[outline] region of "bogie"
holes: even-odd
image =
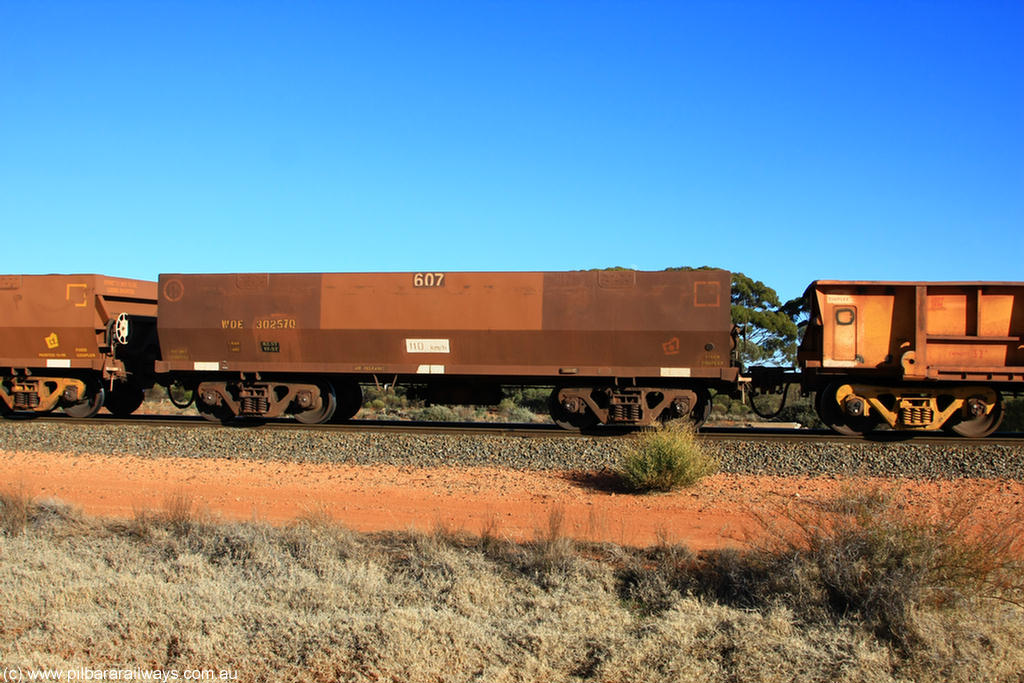
[[[818,412],[823,422],[838,433],[853,435],[862,434],[884,423],[894,430],[930,432],[945,430],[970,438],[987,436],[996,430],[1002,418],[1002,400],[999,392],[985,386],[876,386],[864,384],[845,384],[836,382],[819,391],[816,398]]]
[[[553,422],[565,429],[576,430],[587,429],[599,425],[635,427],[652,425],[679,419],[690,419],[696,427],[703,423],[710,411],[710,394],[705,387],[682,388],[619,386],[594,387],[588,386],[562,386],[554,389],[549,400],[549,405]]]

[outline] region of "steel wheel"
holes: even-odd
[[[316,384],[320,391],[319,399],[316,405],[310,409],[295,413],[295,418],[300,422],[306,424],[319,424],[324,423],[330,420],[336,411],[338,404],[334,388],[326,382]]]
[[[104,404],[105,394],[103,387],[99,382],[86,382],[87,395],[84,399],[70,405],[63,406],[63,411],[70,416],[77,418],[89,418],[95,416]]]
[[[133,382],[119,382],[114,385],[113,389],[107,392],[103,405],[114,415],[118,417],[125,417],[131,414],[140,407],[144,400],[144,390]]]
[[[697,403],[691,411],[689,415],[690,422],[695,429],[699,429],[706,421],[711,414],[712,404],[712,399],[709,391],[705,387],[695,389],[698,399]]]
[[[236,416],[232,409],[222,402],[222,400],[215,389],[208,387],[202,392],[197,386],[193,391],[193,399],[198,413],[206,420],[213,422],[225,424],[233,420]],[[211,400],[204,400],[204,397]]]
[[[179,382],[175,381],[165,386],[165,390],[170,401],[175,407],[181,410],[187,409],[195,400],[196,394],[196,390],[187,388]],[[176,394],[180,394],[182,398],[176,398]]]
[[[688,424],[696,429],[703,425],[710,416],[712,407],[712,399],[709,391],[703,387],[695,387],[691,389],[696,397],[695,403],[686,415],[676,416],[675,411],[670,411],[670,407],[666,407],[652,424],[659,423],[663,425],[679,425]]]
[[[824,424],[837,433],[849,436],[858,436],[870,431],[876,426],[878,420],[868,417],[853,417],[846,414],[836,399],[837,392],[841,384],[835,383],[830,385],[816,395],[816,408],[819,416]]]
[[[337,385],[336,391],[337,401],[337,406],[333,416],[330,421],[334,423],[347,421],[356,415],[362,407],[363,399],[362,391],[360,386],[357,382],[351,381],[343,381]]]
[[[196,400],[195,405],[198,413],[206,420],[217,423],[226,423],[230,421],[235,417],[231,410],[222,405],[209,405],[200,400]]]
[[[558,395],[560,388],[556,387],[552,392],[549,398],[549,409],[552,419],[556,425],[565,430],[570,431],[582,431],[592,428],[597,425],[599,421],[596,415],[588,408],[582,413],[571,413],[565,410],[558,399]]]
[[[961,436],[969,438],[983,438],[993,433],[1001,424],[1004,414],[1001,394],[997,393],[995,404],[990,413],[974,418],[960,421],[950,426],[952,431]]]

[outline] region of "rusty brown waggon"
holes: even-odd
[[[144,389],[153,384],[153,362],[159,352],[156,339],[157,289],[154,282],[95,275],[54,275],[0,275],[0,409],[4,412],[44,413],[59,408],[74,416],[91,417],[104,406],[119,416],[133,412],[142,402]]]
[[[1024,391],[1024,282],[896,282],[816,281],[809,286],[810,321],[798,354],[803,389],[816,392],[817,408],[823,420],[838,432],[860,434],[884,423],[896,429],[932,431],[946,429],[971,438],[988,435],[998,427],[1003,415],[1001,391]]]
[[[361,405],[361,384],[412,384],[423,387],[429,400],[441,403],[498,403],[502,384],[552,386],[550,405],[555,421],[570,429],[599,424],[643,425],[679,417],[701,422],[710,410],[710,389],[734,390],[739,373],[732,361],[733,338],[730,311],[730,273],[721,270],[661,271],[606,270],[569,272],[446,272],[273,274],[161,274],[159,281],[159,334],[162,356],[156,370],[193,389],[200,412],[215,421],[239,416],[270,417],[289,413],[305,423],[352,417]]]
[[[1004,392],[1024,392],[1024,283],[815,281],[806,292],[810,318],[798,352],[799,373],[783,368],[751,368],[743,378],[734,359],[735,333],[730,314],[730,274],[718,269],[672,271],[597,270],[565,272],[253,273],[161,275],[158,283],[96,275],[0,275],[0,413],[37,413],[61,409],[74,416],[93,416],[102,406],[121,416],[135,411],[152,384],[181,385],[204,417],[218,421],[291,415],[306,424],[348,419],[360,409],[363,385],[408,386],[432,403],[497,404],[505,386],[550,386],[549,408],[555,423],[572,430],[604,425],[641,426],[680,418],[700,425],[710,411],[712,391],[735,395],[748,380],[753,391],[776,391],[793,382],[815,397],[817,411],[826,424],[844,434],[861,434],[883,425],[899,430],[949,432],[983,438],[1000,426]]]

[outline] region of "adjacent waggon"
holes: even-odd
[[[815,392],[818,412],[824,422],[840,433],[858,434],[882,424],[901,430],[933,431],[944,429],[969,437],[987,436],[998,427],[1003,416],[1002,393],[1024,390],[1024,282],[886,282],[816,281],[806,290],[811,316],[798,354],[802,389]]]
[[[142,400],[143,390],[157,382],[181,389],[207,419],[291,417],[309,424],[352,418],[362,403],[362,386],[406,384],[435,404],[495,404],[509,385],[551,387],[550,408],[554,422],[570,430],[605,425],[642,426],[681,418],[700,425],[709,412],[713,392],[737,394],[745,384],[761,390],[794,382],[816,397],[816,409],[827,424],[840,433],[860,434],[882,425],[909,431],[947,430],[968,437],[986,436],[997,428],[1003,415],[1002,394],[1024,390],[1024,282],[883,282],[817,281],[806,290],[810,316],[799,351],[798,373],[761,369],[743,377],[734,356],[735,334],[730,315],[730,274],[720,269],[649,272],[626,270],[497,273],[473,272],[269,274],[163,274],[157,283],[92,275],[0,275],[0,411],[26,414],[62,409],[73,416],[92,416],[103,406],[119,416],[133,412]]]
[[[82,275],[0,275],[0,413],[48,412],[58,408],[76,417],[93,417],[104,405],[115,415],[128,415],[143,402],[144,389],[153,385],[154,361],[160,356],[156,336],[156,283],[86,273]]]

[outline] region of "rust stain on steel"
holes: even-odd
[[[112,318],[121,313],[156,317],[157,286],[155,282],[118,278],[93,274],[77,275],[0,275],[0,320],[0,366],[23,368],[83,368],[101,369],[103,362],[99,347],[104,341],[106,327]]]
[[[1024,282],[863,282],[817,281],[807,289],[812,301],[811,323],[800,350],[801,361],[823,373],[834,371],[869,373],[877,377],[962,381],[990,380],[997,382],[1024,383]]]
[[[730,362],[729,273],[724,271],[666,272],[617,271],[541,273],[233,274],[207,275],[160,275],[160,339],[167,370],[194,370],[196,363],[217,363],[231,371],[325,372],[521,376],[559,376],[560,370],[571,367],[578,376],[736,377]]]

